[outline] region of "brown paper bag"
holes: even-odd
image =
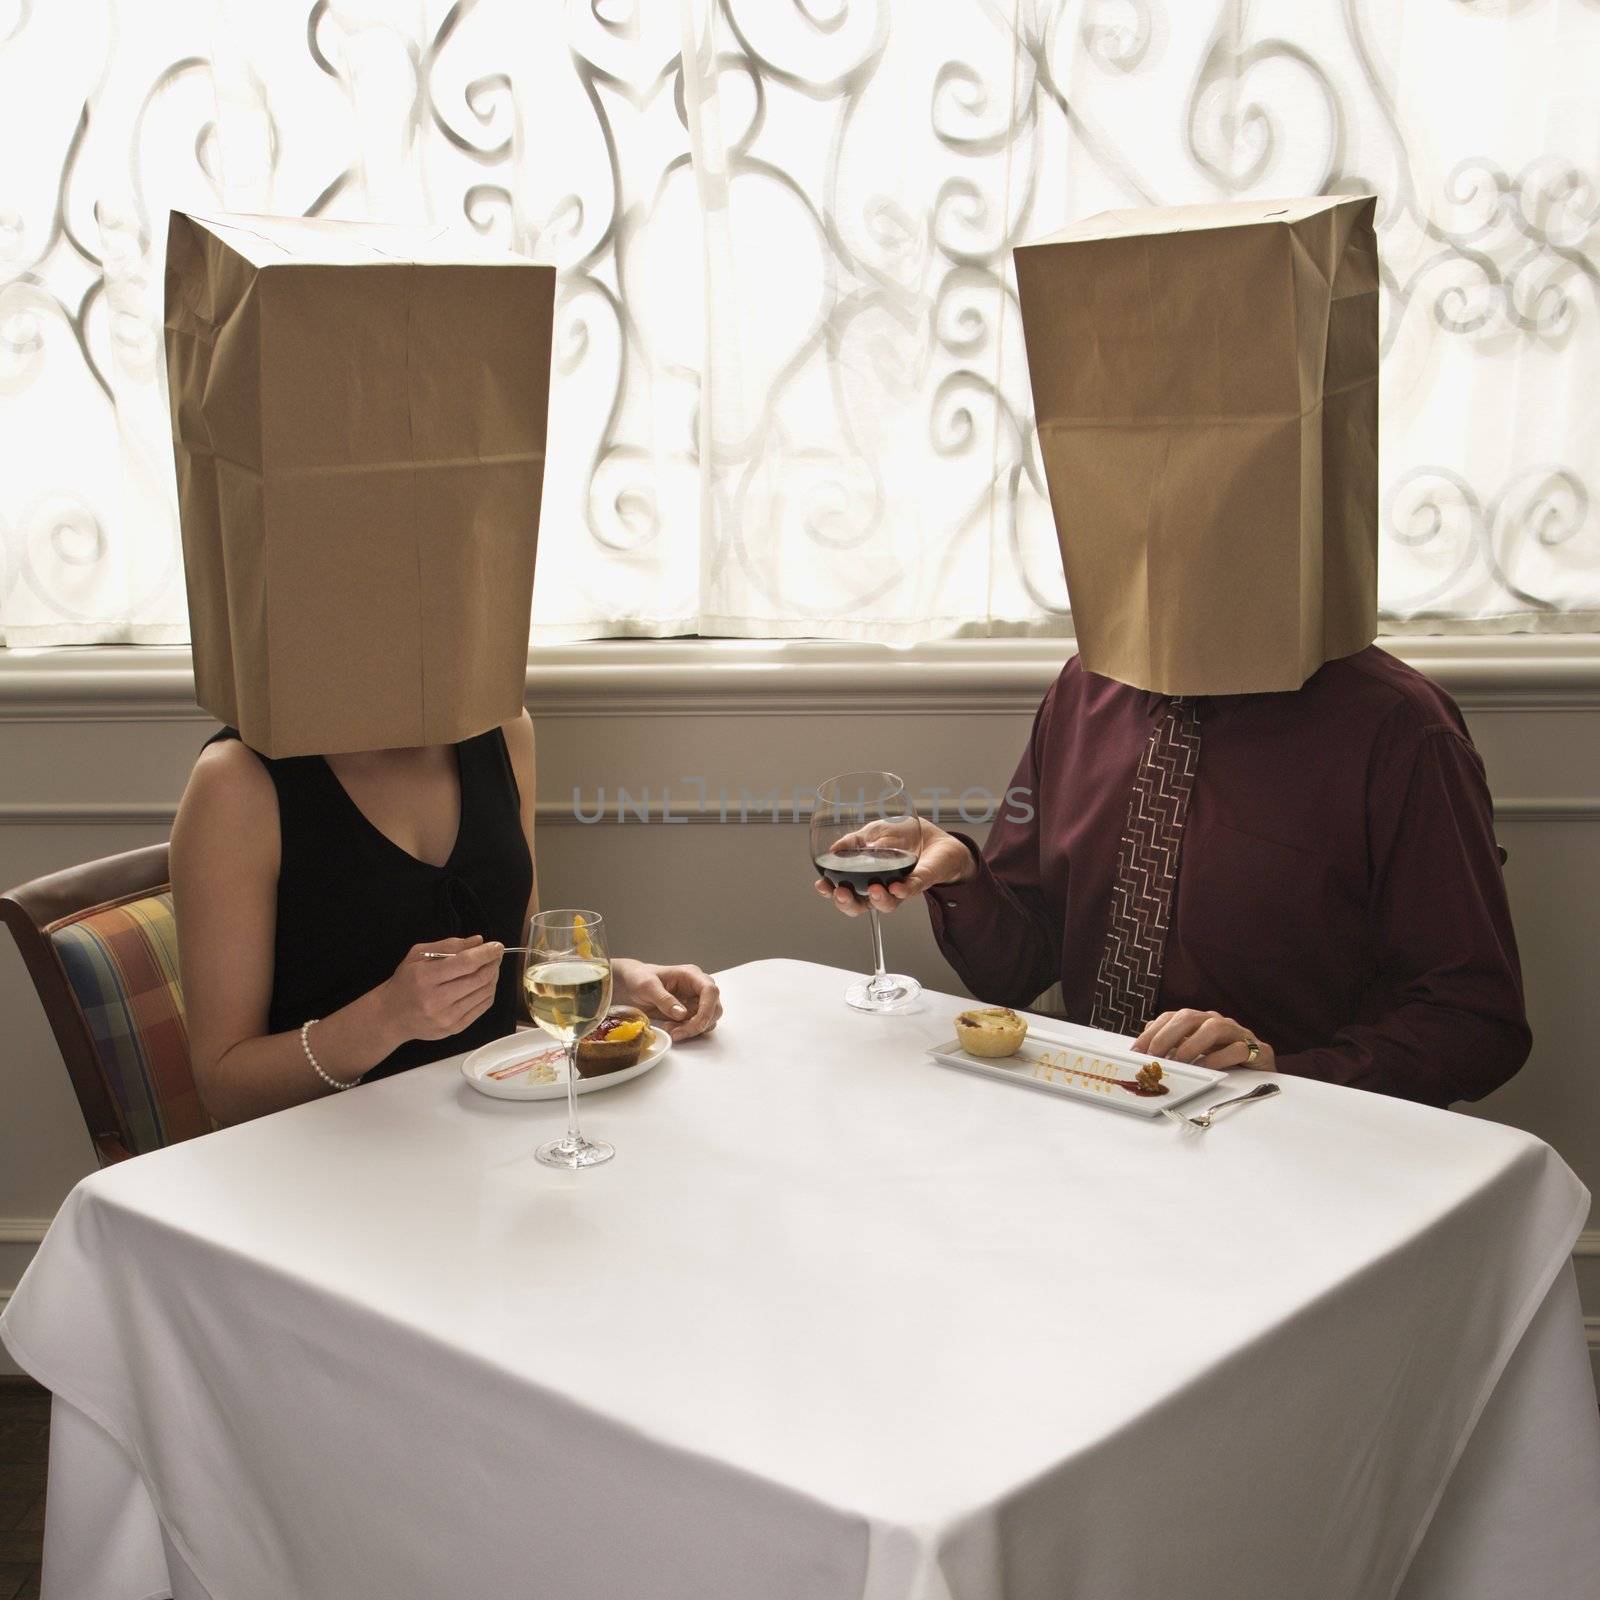
[[[172,214],[166,264],[166,347],[198,703],[269,757],[456,742],[516,716],[522,709],[545,446],[555,269],[432,230],[276,218],[205,218]]]
[[[1108,212],[1015,251],[1016,274],[1040,440],[1082,661],[1087,670],[1164,694],[1225,694],[1297,689],[1321,663],[1367,646],[1376,635],[1378,276],[1372,198],[1321,198]]]

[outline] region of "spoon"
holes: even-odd
[[[1203,1129],[1209,1128],[1216,1113],[1224,1108],[1269,1098],[1281,1092],[1280,1084],[1270,1082],[1259,1085],[1246,1093],[1218,1102],[1199,1115],[1190,1116],[1165,1108],[1161,1108],[1163,1115],[1182,1125]]]

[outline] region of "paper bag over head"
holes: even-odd
[[[458,742],[514,717],[522,711],[546,433],[555,269],[436,229],[255,217],[209,218],[172,213],[166,259],[166,346],[197,701],[268,757]]]
[[[1107,212],[1014,251],[1020,306],[1042,452],[1083,667],[1158,694],[1205,695],[1295,690],[1324,662],[1366,647],[1376,634],[1378,407],[1378,268],[1371,197],[1316,198]]]

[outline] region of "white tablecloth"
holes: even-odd
[[[1526,1134],[1473,1119],[1299,1080],[1202,1136],[958,1074],[926,1060],[960,1002],[932,994],[918,1014],[870,1019],[843,1007],[843,973],[779,960],[725,973],[728,1021],[639,1080],[582,1102],[587,1123],[619,1148],[611,1166],[573,1176],[531,1161],[564,1108],[487,1101],[443,1063],[127,1163],[84,1180],[64,1206],[0,1325],[14,1358],[58,1394],[47,1533],[46,1600],[139,1600],[164,1591],[229,1600],[540,1596],[560,1600],[1133,1600],[1295,1596],[1299,1600],[1579,1600],[1600,1592],[1600,1433],[1567,1261],[1588,1197],[1554,1152]]]

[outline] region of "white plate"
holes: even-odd
[[[494,1041],[469,1053],[461,1062],[462,1075],[471,1086],[490,1097],[520,1101],[564,1098],[566,1094],[565,1048],[532,1031],[524,1031]],[[650,1046],[636,1064],[602,1076],[578,1078],[576,1088],[579,1095],[614,1086],[646,1073],[670,1050],[671,1038],[660,1028],[652,1027]],[[529,1070],[500,1080],[487,1075],[520,1060],[530,1061]]]
[[[954,1040],[929,1051],[940,1064],[1075,1099],[1086,1100],[1146,1118],[1157,1118],[1163,1109],[1180,1107],[1217,1083],[1226,1074],[1217,1070],[1109,1049],[1064,1031],[1059,1033],[1030,1027],[1024,1043],[1012,1057],[993,1059],[970,1055]],[[1087,1074],[1130,1079],[1150,1060],[1159,1060],[1170,1092],[1163,1096],[1145,1097]]]

